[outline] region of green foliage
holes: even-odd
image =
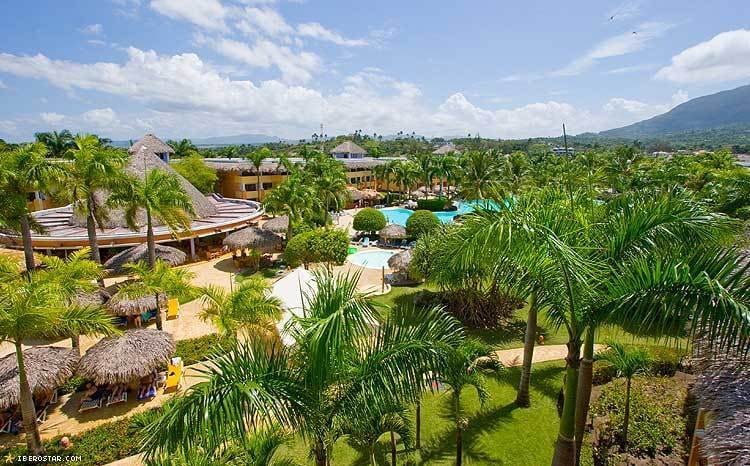
[[[83,390],[88,382],[85,378],[75,375],[66,381],[58,390],[60,395],[77,392],[78,391]]]
[[[309,230],[296,235],[288,242],[283,256],[286,263],[293,268],[303,264],[317,263],[322,262],[340,264],[346,259],[348,243],[348,236],[345,230],[334,228],[317,228],[319,229]]]
[[[407,234],[411,237],[418,238],[439,228],[441,224],[440,220],[429,210],[417,210],[407,219],[406,226]]]
[[[175,356],[181,357],[185,365],[190,365],[207,359],[221,349],[225,349],[229,348],[234,344],[235,340],[233,335],[208,334],[201,337],[176,341],[176,345]]]
[[[213,192],[218,178],[216,170],[208,166],[200,155],[196,153],[192,153],[172,164],[172,167],[181,175],[200,191],[205,194]]]
[[[359,211],[354,217],[352,226],[354,230],[366,232],[375,232],[383,229],[386,225],[386,218],[384,214],[377,209],[368,207]]]
[[[445,209],[447,203],[447,199],[443,197],[436,197],[438,198],[422,199],[417,200],[418,209],[422,210],[437,211],[441,211]]]

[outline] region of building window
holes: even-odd
[[[268,190],[272,188],[273,186],[273,184],[269,182],[265,182],[267,183],[262,183],[262,186],[264,190]]]
[[[245,184],[244,186],[244,190],[247,191],[256,191],[256,184]]]
[[[241,172],[241,176],[253,176],[253,173],[247,170],[245,170]]]
[[[27,200],[28,202],[32,202],[36,200],[36,193],[34,192],[31,192],[27,193]]]

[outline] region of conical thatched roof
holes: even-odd
[[[72,302],[80,306],[100,306],[106,303],[111,297],[108,291],[103,289],[98,289],[91,292],[85,292],[79,293],[72,298]]]
[[[332,154],[341,153],[345,153],[363,155],[367,154],[366,150],[361,147],[355,143],[351,141],[345,141],[334,148],[330,151]]]
[[[128,383],[146,376],[166,366],[175,351],[175,345],[172,335],[166,332],[147,328],[139,328],[125,331],[122,335],[103,339],[89,349],[81,359],[77,370],[78,375],[99,385],[123,383]]]
[[[262,225],[262,229],[276,233],[286,233],[289,224],[289,220],[288,216],[284,215],[284,216],[275,217],[268,220]]]
[[[112,296],[106,303],[107,308],[113,315],[126,317],[139,315],[144,312],[156,309],[156,296],[151,294],[138,298],[128,298],[120,294],[118,291],[121,286],[132,281],[127,281],[107,287],[106,292]],[[159,294],[159,307],[162,308],[166,305],[167,300],[165,294]]]
[[[144,243],[121,252],[112,257],[103,264],[104,268],[113,273],[120,274],[125,272],[124,265],[129,264],[136,263],[140,261],[148,262],[148,245]],[[156,243],[155,247],[156,253],[156,257],[173,266],[183,264],[187,259],[187,255],[182,251],[176,248]]]
[[[30,387],[34,395],[46,391],[52,391],[63,385],[73,374],[79,359],[78,351],[70,348],[50,347],[33,347],[23,351],[26,371]],[[4,409],[18,404],[20,400],[19,379],[17,360],[15,352],[0,359],[0,409]]]
[[[391,269],[398,270],[406,270],[408,267],[412,258],[411,250],[406,250],[392,256],[388,260],[388,265]]]
[[[175,152],[173,148],[152,134],[148,133],[141,139],[132,145],[128,150],[129,153],[134,154],[145,148],[148,152],[156,154],[165,153],[174,154]]]
[[[182,187],[191,199],[196,217],[202,218],[214,215],[218,212],[215,207],[201,192],[165,162],[160,159],[154,151],[153,147],[159,150],[158,144],[152,140],[159,140],[152,135],[148,135],[143,139],[137,142],[129,150],[129,159],[125,169],[130,175],[144,179],[146,172],[155,169],[160,169],[176,175]],[[113,209],[109,211],[108,218],[104,223],[104,228],[127,228],[123,209]],[[81,215],[74,215],[71,219],[72,223],[79,226],[85,226],[87,220]],[[108,196],[107,192],[97,192],[95,195],[100,204],[104,204]],[[145,215],[142,211],[138,213],[137,218],[138,225],[145,225]],[[161,225],[157,221],[156,225]]]
[[[247,248],[254,249],[267,253],[272,252],[282,245],[282,239],[277,235],[270,231],[261,229],[253,226],[250,226],[230,234],[224,239],[223,244],[231,249],[238,250]]]
[[[400,225],[396,224],[389,224],[379,232],[379,237],[390,238],[406,238],[407,236],[406,228]]]

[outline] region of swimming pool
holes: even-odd
[[[351,255],[346,259],[353,264],[367,268],[380,269],[384,267],[389,269],[388,261],[395,253],[394,251],[376,250],[371,250],[367,251],[361,251]]]
[[[443,211],[433,212],[442,223],[447,224],[452,223],[456,216],[470,213],[480,206],[492,210],[499,210],[498,204],[491,200],[476,200],[474,201],[461,201],[456,203],[457,210],[453,211]],[[398,207],[381,208],[380,210],[386,216],[387,224],[397,224],[402,226],[406,226],[407,219],[415,212],[409,209]]]

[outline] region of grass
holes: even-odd
[[[250,269],[243,269],[242,271],[235,275],[235,279],[238,283],[243,281],[251,277],[258,277],[266,279],[267,281],[276,278],[280,269],[278,266],[263,268],[257,271],[254,271]]]
[[[517,408],[514,403],[520,372],[518,368],[508,368],[502,373],[489,379],[488,386],[491,398],[484,407],[480,406],[476,393],[466,389],[462,394],[462,408],[469,421],[469,426],[464,435],[465,463],[473,465],[509,465],[522,464],[537,465],[550,464],[559,425],[556,407],[557,392],[561,386],[564,367],[563,361],[535,364],[531,384],[532,407],[528,409]],[[403,445],[399,444],[398,464],[408,464],[405,459],[410,458],[417,465],[455,465],[455,436],[454,423],[449,410],[449,392],[425,395],[422,405],[422,447],[420,451],[412,450],[404,451]],[[335,443],[332,464],[351,466],[369,466],[367,451],[354,445],[345,437]],[[283,453],[293,457],[303,464],[312,464],[307,446],[299,439]],[[390,464],[389,438],[387,434],[381,437],[377,450],[377,464]]]

